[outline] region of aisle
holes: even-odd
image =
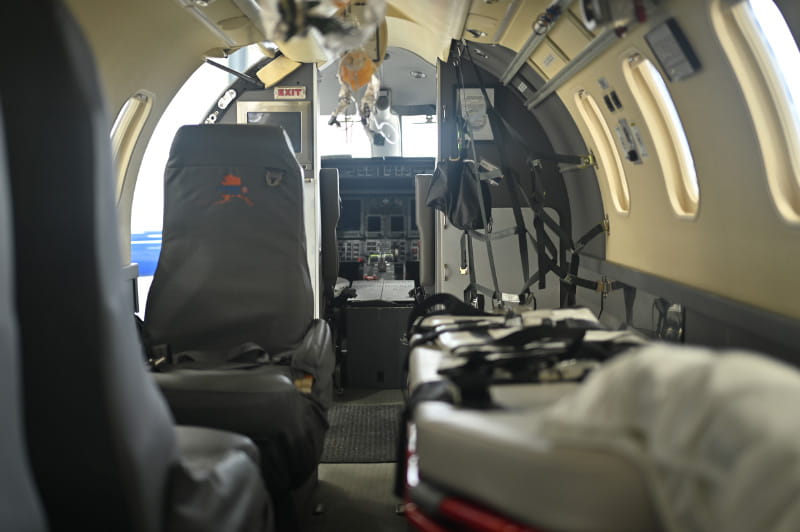
[[[322,463],[319,467],[319,483],[315,500],[324,506],[324,513],[309,517],[304,532],[403,532],[407,530],[405,518],[395,513],[395,506],[402,501],[392,494],[394,478],[395,462],[379,463]],[[338,405],[373,405],[383,407],[373,409],[377,416],[384,416],[402,402],[402,396],[399,390],[349,390],[335,399]],[[395,446],[396,429],[389,431],[384,418],[358,423],[363,430],[374,432],[368,435],[351,432],[356,440],[374,439],[376,426],[387,431],[385,443]],[[375,446],[371,445],[361,456],[370,460],[375,458]],[[348,431],[336,430],[340,436],[346,435]],[[333,456],[332,450],[326,450],[326,455]],[[359,443],[353,440],[352,445]]]

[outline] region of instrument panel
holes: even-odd
[[[342,158],[324,158],[322,167],[339,169],[339,177],[341,208],[337,234],[340,268],[340,275],[349,279],[418,279],[419,247],[419,233],[416,223],[416,209],[414,191],[414,175],[432,173],[435,163],[433,158],[386,158],[364,159]]]

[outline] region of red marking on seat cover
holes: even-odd
[[[249,191],[248,187],[243,186],[241,177],[228,174],[223,179],[220,185],[217,186],[217,191],[221,193],[222,199],[213,204],[220,204],[227,203],[236,198],[243,200],[248,206],[252,207],[254,204],[248,196]]]

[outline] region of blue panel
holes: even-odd
[[[154,274],[161,251],[162,235],[162,231],[152,231],[148,232],[131,234],[131,262],[139,264],[139,276],[150,276]]]

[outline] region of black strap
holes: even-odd
[[[546,322],[539,326],[525,328],[501,338],[492,340],[489,344],[479,346],[467,345],[453,350],[454,355],[470,358],[475,356],[482,357],[488,353],[502,351],[506,352],[519,350],[534,342],[566,340],[582,339],[588,330],[602,329],[596,322],[583,320],[566,319],[556,323]]]
[[[439,293],[428,297],[421,303],[415,306],[410,313],[407,324],[407,334],[409,338],[411,337],[413,325],[419,317],[437,314],[450,314],[464,316],[489,316],[491,314],[475,308],[467,304],[450,294],[446,293]],[[440,306],[444,308],[439,311],[432,310]]]
[[[467,232],[462,237],[462,244],[466,242],[466,254],[468,258],[468,262],[470,283],[465,292],[464,302],[480,310],[484,309],[477,305],[478,293],[478,284],[476,278],[476,273],[474,265],[474,250],[472,238]]]
[[[631,326],[633,325],[633,314],[635,301],[637,293],[637,289],[634,287],[628,286],[623,287],[623,292],[625,307],[626,325]]]
[[[466,240],[468,236],[467,231],[464,231],[460,239],[460,258],[461,256],[460,265],[461,273],[463,274],[470,270],[471,263],[468,261],[468,257]]]
[[[272,363],[270,355],[259,345],[253,342],[245,342],[227,350],[188,350],[172,354],[169,360],[162,360],[163,356],[155,360],[151,368],[155,371],[162,371],[174,369],[249,369]],[[165,344],[153,348],[154,353],[169,352],[169,347]]]
[[[499,284],[495,266],[491,230],[491,212],[486,212],[484,192],[480,182],[480,172],[477,166],[478,160],[477,151],[474,140],[470,134],[469,142],[475,167],[475,171],[472,176],[479,181],[478,186],[479,203],[481,218],[485,233],[484,241],[487,249],[494,293],[492,295],[492,300],[499,296],[500,292]],[[465,292],[465,300],[470,301],[477,298],[477,292],[480,288],[476,280],[473,257],[470,255],[470,283]],[[460,88],[464,89],[463,73],[460,60],[456,66],[458,74],[458,80]],[[471,238],[468,234],[467,239],[471,255],[472,252],[472,245]],[[469,127],[468,123],[464,122],[465,127]]]
[[[489,98],[479,69],[473,60],[468,46],[464,41],[463,50],[472,65],[484,99],[492,131],[498,141],[497,145],[501,158],[501,168],[508,181],[508,188],[514,214],[524,280],[523,286],[519,293],[521,298],[530,293],[532,286],[538,283],[538,289],[546,289],[546,274],[552,270],[567,287],[564,303],[575,305],[575,288],[579,286],[605,293],[616,288],[616,284],[603,281],[593,281],[579,277],[580,253],[589,242],[607,229],[605,220],[592,228],[575,243],[570,233],[545,210],[545,191],[536,173],[536,165],[530,164],[533,193],[530,198],[522,187],[515,172],[510,168],[506,152],[505,134],[527,150],[527,142],[511,124],[497,112]],[[543,159],[566,163],[581,164],[585,160],[579,156],[534,153],[529,158],[529,162],[538,159]],[[492,272],[495,298],[501,296],[498,286],[491,242],[492,238],[487,227],[485,239]],[[559,252],[544,227],[553,231],[558,237],[564,249],[571,252],[571,260],[565,264],[559,264]],[[520,196],[534,212],[533,227],[534,235],[527,231],[521,209]],[[530,276],[527,246],[529,237],[537,253],[538,271]],[[474,263],[470,260],[471,281],[469,289],[471,294],[476,289],[485,293],[485,288],[477,285],[473,278]],[[458,65],[460,84],[464,87],[460,61]],[[477,237],[482,235],[471,232],[470,236]]]
[[[537,327],[529,327],[516,332],[494,341],[498,345],[517,347],[522,347],[532,342],[548,339],[572,339],[585,336],[586,331],[602,329],[597,323],[593,321],[573,319],[565,319],[554,323],[544,323]]]
[[[410,348],[433,341],[443,334],[458,332],[485,333],[488,341],[492,341],[487,332],[492,329],[508,328],[507,322],[480,320],[459,321],[458,320],[451,323],[443,324],[439,325],[432,329],[423,332],[419,332],[413,336],[409,343]]]
[[[596,237],[605,232],[606,228],[606,224],[605,220],[604,220],[593,227],[577,241],[573,251],[575,253],[580,253],[585,247],[590,242]]]
[[[503,120],[497,112],[489,98],[481,73],[471,56],[468,45],[464,44],[464,49],[474,70],[482,94],[485,102],[492,132],[498,140],[496,145],[500,154],[502,174],[509,180],[507,187],[512,204],[512,208],[516,226],[518,230],[518,240],[522,270],[524,280],[530,276],[530,270],[524,218],[522,214],[518,188],[520,188],[516,174],[511,168],[506,150],[506,144],[504,136],[507,130]],[[519,138],[523,147],[527,147],[527,143],[520,137]]]
[[[493,250],[491,230],[491,225],[484,206],[483,198],[481,196],[480,206],[481,214],[484,224],[486,237],[485,242],[489,263],[492,282],[495,294],[499,297],[500,291],[494,256]],[[470,257],[470,273],[472,285],[477,286],[476,281],[476,274],[474,268],[474,256],[471,237],[468,236],[468,242]],[[479,194],[483,194],[481,186],[479,187]],[[493,299],[496,297],[493,294]]]
[[[533,188],[532,198],[528,202],[534,213],[534,227],[536,235],[535,243],[537,251],[539,272],[538,285],[539,289],[544,289],[546,285],[546,275],[548,271],[554,271],[553,267],[557,262],[558,255],[550,238],[543,227],[547,224],[559,237],[563,245],[571,249],[571,236],[558,224],[552,218],[545,210],[544,205],[545,192],[534,166],[531,166],[531,177]],[[548,257],[548,249],[549,249],[555,259]]]

